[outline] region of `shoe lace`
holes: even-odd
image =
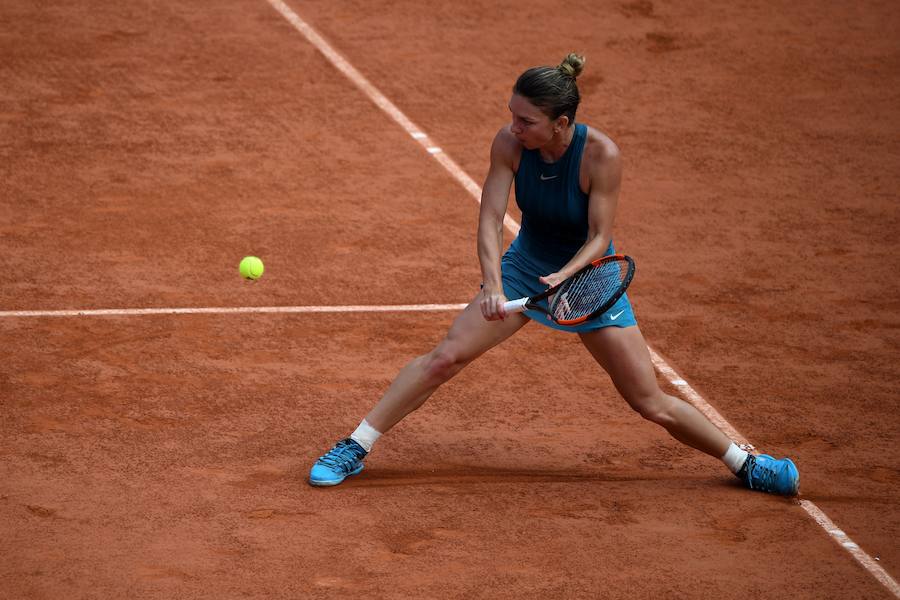
[[[755,459],[752,469],[751,474],[749,479],[754,487],[767,490],[775,487],[778,473],[777,470],[769,467]]]
[[[344,472],[348,472],[352,470],[354,463],[364,457],[365,453],[360,451],[356,443],[351,440],[341,440],[328,452],[317,460],[319,463],[334,469],[339,469]]]

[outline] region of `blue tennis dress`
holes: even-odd
[[[509,300],[534,296],[546,290],[547,286],[539,281],[539,277],[559,271],[585,243],[588,233],[588,195],[581,190],[579,184],[580,167],[587,136],[587,126],[576,123],[573,139],[563,156],[556,163],[544,163],[538,150],[523,149],[518,170],[515,176],[516,201],[523,215],[520,232],[502,258],[501,264],[504,293]],[[573,332],[586,331],[612,326],[621,327],[633,326],[637,324],[626,293],[602,317],[574,326],[565,326],[555,323],[540,311],[525,311],[525,315],[537,322],[552,328]],[[606,251],[607,255],[615,253],[612,241]]]

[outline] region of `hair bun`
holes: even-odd
[[[583,70],[585,62],[585,58],[581,55],[574,53],[569,53],[560,64],[557,68],[564,74],[574,79],[578,78]]]

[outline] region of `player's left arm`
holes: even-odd
[[[604,255],[612,237],[612,232],[621,182],[622,169],[621,158],[618,147],[610,140],[604,136],[592,145],[591,151],[584,156],[584,160],[589,160],[589,169],[590,185],[588,214],[589,228],[586,242],[566,265],[557,272],[539,279],[550,287],[566,279],[588,264]]]

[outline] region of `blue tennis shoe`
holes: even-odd
[[[363,460],[367,454],[366,450],[350,437],[340,441],[328,452],[317,460],[311,469],[309,479],[309,483],[314,486],[333,486],[341,483],[346,477],[358,474],[364,469]]]
[[[795,465],[790,459],[786,458],[778,460],[766,454],[755,456],[751,454],[747,458],[737,475],[749,489],[787,496],[793,496],[798,493],[799,485],[799,472]]]

